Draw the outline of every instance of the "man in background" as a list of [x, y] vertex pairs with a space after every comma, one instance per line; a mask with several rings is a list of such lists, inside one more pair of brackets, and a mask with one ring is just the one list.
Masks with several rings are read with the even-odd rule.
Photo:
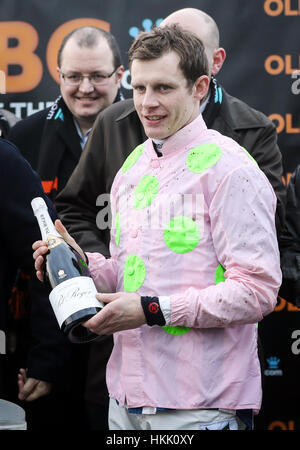
[[121, 63], [120, 51], [114, 36], [104, 30], [93, 27], [82, 27], [74, 30], [65, 37], [58, 52], [57, 69], [59, 75], [60, 95], [51, 107], [36, 113], [22, 120], [13, 127], [9, 135], [9, 140], [17, 145], [23, 155], [40, 175], [45, 192], [54, 200], [56, 195], [65, 185], [77, 164], [80, 158], [89, 133], [99, 112], [120, 99], [120, 90], [121, 80], [124, 69]]

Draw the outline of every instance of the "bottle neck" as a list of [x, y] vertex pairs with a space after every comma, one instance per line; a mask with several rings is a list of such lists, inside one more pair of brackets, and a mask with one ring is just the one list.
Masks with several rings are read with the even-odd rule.
[[42, 237], [42, 240], [46, 240], [49, 235], [61, 237], [60, 235], [55, 228], [55, 227], [47, 209], [43, 207], [44, 208], [40, 208], [34, 213], [38, 222]]

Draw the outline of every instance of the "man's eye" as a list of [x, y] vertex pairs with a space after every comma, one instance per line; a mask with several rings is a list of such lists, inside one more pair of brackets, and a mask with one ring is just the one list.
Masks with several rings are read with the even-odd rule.
[[166, 91], [170, 89], [170, 86], [164, 85], [160, 85], [160, 87], [159, 87], [161, 91]]
[[96, 73], [97, 74], [93, 74], [91, 77], [92, 80], [96, 81], [100, 81], [106, 78], [106, 77], [100, 74]]
[[142, 86], [135, 86], [134, 89], [135, 90], [139, 92], [142, 92], [146, 89]]
[[71, 74], [66, 76], [67, 80], [73, 81], [77, 81], [80, 80], [80, 76], [75, 74]]

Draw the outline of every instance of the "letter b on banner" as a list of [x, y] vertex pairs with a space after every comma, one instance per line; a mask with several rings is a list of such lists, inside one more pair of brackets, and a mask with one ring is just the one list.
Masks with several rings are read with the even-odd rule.
[[[0, 22], [0, 70], [6, 73], [6, 92], [23, 92], [32, 90], [38, 85], [42, 77], [43, 70], [41, 60], [34, 52], [38, 44], [38, 35], [35, 29], [29, 24], [25, 22]], [[10, 74], [10, 68], [13, 66], [18, 67], [20, 73], [16, 74]], [[18, 44], [13, 46], [9, 46], [9, 42], [13, 41]]]

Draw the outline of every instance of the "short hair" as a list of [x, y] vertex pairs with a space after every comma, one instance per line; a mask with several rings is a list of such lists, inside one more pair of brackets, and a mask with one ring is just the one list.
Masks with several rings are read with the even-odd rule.
[[180, 57], [179, 65], [187, 81], [188, 87], [191, 87], [199, 76], [208, 75], [208, 62], [202, 41], [193, 33], [182, 28], [177, 24], [173, 24], [160, 27], [155, 27], [152, 31], [140, 33], [137, 38], [132, 44], [128, 52], [129, 58], [129, 65], [130, 69], [134, 59], [149, 60], [158, 58], [169, 52], [174, 51]]
[[65, 36], [60, 46], [57, 57], [57, 61], [58, 67], [61, 67], [63, 49], [70, 38], [74, 37], [78, 46], [80, 47], [91, 48], [96, 46], [101, 38], [104, 38], [107, 42], [112, 52], [113, 56], [113, 63], [115, 69], [121, 65], [121, 56], [119, 47], [115, 37], [110, 33], [100, 28], [89, 26], [83, 26], [75, 29]]

